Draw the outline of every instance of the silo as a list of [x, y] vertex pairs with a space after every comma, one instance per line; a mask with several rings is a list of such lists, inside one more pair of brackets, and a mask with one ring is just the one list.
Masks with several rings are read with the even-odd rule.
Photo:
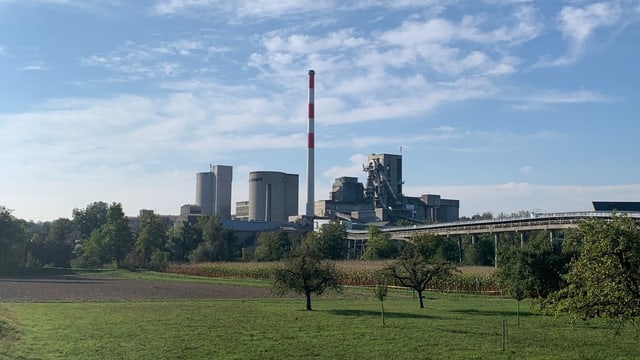
[[282, 172], [264, 171], [257, 171], [249, 173], [249, 213], [248, 217], [250, 221], [275, 221], [284, 222], [288, 221], [288, 217], [297, 215], [298, 201], [298, 174], [287, 174]]
[[205, 172], [197, 173], [196, 184], [196, 204], [200, 206], [202, 215], [212, 215], [217, 214], [223, 219], [230, 219], [231, 215], [231, 194], [232, 172], [232, 166], [216, 165], [211, 167], [209, 172]]

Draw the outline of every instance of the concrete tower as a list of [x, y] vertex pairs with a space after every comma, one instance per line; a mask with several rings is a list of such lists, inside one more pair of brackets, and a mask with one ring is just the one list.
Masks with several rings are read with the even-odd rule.
[[211, 166], [210, 172], [205, 172], [197, 173], [196, 186], [196, 205], [200, 206], [202, 215], [212, 215], [216, 214], [226, 220], [231, 218], [231, 200], [232, 166], [219, 165]]
[[274, 221], [287, 222], [289, 216], [294, 216], [298, 214], [298, 174], [287, 174], [282, 172], [262, 171], [258, 171], [249, 173], [249, 204], [248, 219], [256, 221]]
[[315, 70], [309, 70], [308, 75], [308, 123], [307, 162], [307, 187], [306, 210], [306, 216], [313, 217], [314, 215], [314, 82]]
[[367, 157], [370, 162], [375, 159], [379, 161], [379, 163], [383, 165], [385, 170], [385, 175], [392, 189], [396, 196], [401, 196], [403, 193], [402, 184], [403, 186], [402, 173], [402, 155], [390, 154], [372, 154]]

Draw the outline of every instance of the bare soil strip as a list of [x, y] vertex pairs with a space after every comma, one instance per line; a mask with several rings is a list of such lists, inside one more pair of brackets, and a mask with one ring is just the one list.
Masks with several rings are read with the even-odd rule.
[[166, 281], [140, 280], [98, 279], [87, 278], [76, 279], [0, 279], [0, 302], [59, 302], [156, 300], [199, 299], [242, 299], [275, 297], [269, 288], [245, 286]]

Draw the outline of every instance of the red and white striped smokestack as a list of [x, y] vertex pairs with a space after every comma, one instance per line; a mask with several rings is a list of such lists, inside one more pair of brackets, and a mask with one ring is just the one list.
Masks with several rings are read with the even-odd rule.
[[307, 192], [306, 215], [310, 217], [314, 217], [314, 82], [315, 70], [309, 70], [308, 75], [308, 127], [307, 150]]

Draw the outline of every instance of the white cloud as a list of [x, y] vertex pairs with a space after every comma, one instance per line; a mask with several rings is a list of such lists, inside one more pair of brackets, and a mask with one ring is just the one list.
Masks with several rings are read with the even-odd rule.
[[563, 35], [569, 42], [569, 48], [566, 54], [555, 60], [544, 59], [536, 66], [551, 66], [568, 65], [577, 61], [582, 55], [587, 42], [594, 32], [601, 28], [613, 26], [616, 26], [624, 12], [621, 2], [613, 1], [588, 4], [584, 7], [579, 7], [569, 6], [563, 7], [558, 16], [559, 28]]
[[363, 173], [363, 165], [366, 165], [368, 162], [368, 155], [357, 153], [350, 156], [350, 163], [346, 166], [334, 166], [328, 169], [322, 173], [322, 176], [328, 180], [332, 181], [336, 178], [347, 176], [354, 177], [361, 177]]
[[513, 94], [508, 95], [507, 99], [515, 102], [512, 108], [522, 110], [530, 110], [539, 109], [549, 105], [563, 105], [594, 103], [609, 103], [615, 101], [613, 98], [587, 90], [569, 91], [565, 91], [554, 89], [546, 90], [535, 90], [526, 94], [514, 96]]
[[24, 65], [22, 68], [22, 70], [29, 71], [42, 71], [47, 69], [43, 61], [37, 61]]

